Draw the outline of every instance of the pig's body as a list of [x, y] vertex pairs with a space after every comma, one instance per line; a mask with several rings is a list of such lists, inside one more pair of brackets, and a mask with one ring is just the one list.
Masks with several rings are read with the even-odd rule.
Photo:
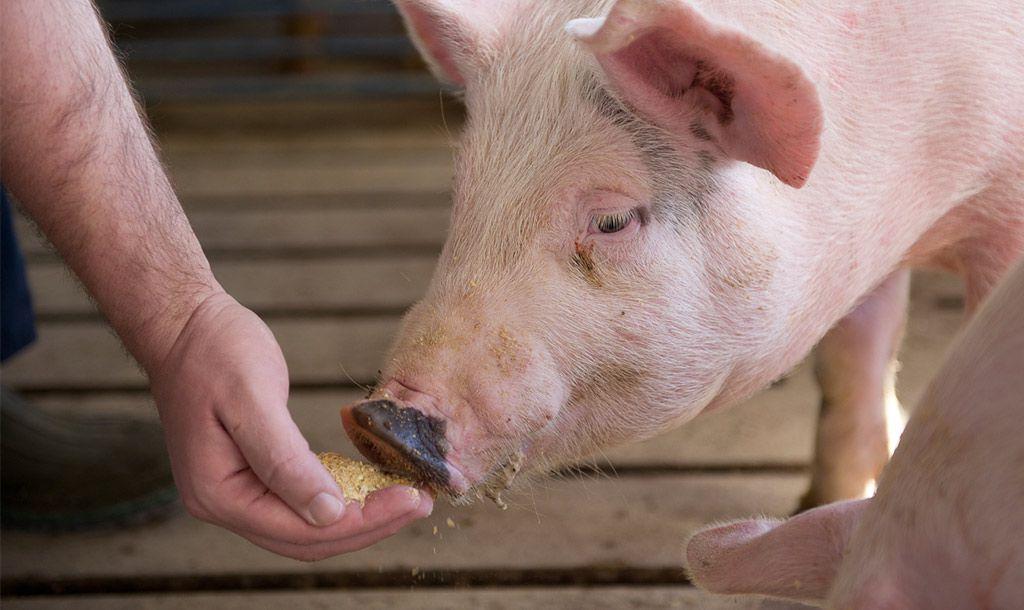
[[996, 291], [955, 345], [918, 406], [873, 499], [831, 504], [781, 523], [764, 520], [737, 522], [695, 534], [687, 548], [688, 562], [696, 582], [717, 592], [765, 594], [807, 600], [838, 609], [920, 610], [942, 608], [998, 610], [1024, 608], [1024, 387], [1024, 261]]
[[427, 297], [408, 314], [373, 401], [345, 412], [346, 427], [365, 454], [424, 476], [453, 495], [504, 484], [521, 463], [540, 467], [612, 444], [644, 438], [710, 409], [737, 402], [786, 372], [825, 335], [819, 371], [827, 404], [818, 451], [832, 451], [817, 463], [812, 503], [854, 494], [875, 474], [887, 456], [881, 409], [906, 303], [907, 265], [937, 265], [964, 275], [972, 307], [1024, 248], [1024, 41], [1021, 3], [914, 2], [895, 7], [874, 3], [794, 2], [790, 3], [649, 1], [495, 2], [408, 0], [398, 3], [422, 51], [440, 77], [465, 87], [468, 119], [458, 154], [451, 233]]
[[767, 342], [751, 367], [774, 361], [782, 367], [771, 370], [736, 369], [714, 404], [732, 404], [802, 358], [816, 341], [859, 301], [870, 301], [825, 339], [816, 368], [824, 395], [813, 483], [803, 507], [855, 496], [872, 483], [891, 450], [892, 410], [886, 413], [886, 393], [892, 391], [895, 353], [903, 331], [908, 277], [897, 274], [875, 296], [869, 293], [899, 267], [941, 267], [964, 278], [969, 313], [1024, 248], [1024, 73], [1017, 58], [1024, 57], [1024, 4], [1017, 2], [942, 2], [706, 3], [708, 12], [733, 20], [778, 51], [795, 59], [815, 84], [825, 112], [820, 155], [808, 182], [799, 190], [782, 187], [766, 173], [755, 198], [769, 209], [790, 209], [799, 227], [788, 247], [796, 258], [784, 272], [807, 307]]
[[[794, 307], [796, 314], [776, 327], [750, 365], [733, 371], [716, 402], [731, 403], [757, 389], [804, 357], [825, 332], [896, 269], [903, 266], [939, 266], [964, 276], [972, 308], [1024, 248], [1024, 68], [1024, 2], [933, 2], [701, 2], [708, 15], [737, 23], [769, 46], [797, 61], [817, 87], [825, 116], [820, 155], [806, 184], [800, 189], [787, 188], [767, 172], [751, 172], [757, 183], [744, 196], [760, 209], [769, 230], [785, 232], [788, 240], [779, 246], [790, 258], [781, 269], [788, 294], [807, 305]], [[758, 370], [771, 361], [771, 370]]]

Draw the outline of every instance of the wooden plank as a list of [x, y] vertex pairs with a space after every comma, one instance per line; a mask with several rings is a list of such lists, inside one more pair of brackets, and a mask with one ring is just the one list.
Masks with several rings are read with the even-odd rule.
[[283, 153], [343, 155], [362, 155], [360, 162], [376, 159], [394, 159], [394, 155], [413, 153], [427, 154], [433, 159], [451, 157], [454, 130], [459, 128], [461, 120], [443, 118], [441, 106], [435, 102], [436, 107], [412, 112], [424, 115], [418, 124], [406, 125], [400, 129], [390, 128], [309, 129], [272, 132], [233, 131], [228, 133], [206, 130], [200, 131], [176, 130], [159, 134], [162, 155], [182, 163], [190, 163], [190, 159], [225, 158], [234, 153], [257, 156], [279, 155]]
[[379, 138], [386, 138], [399, 133], [418, 133], [424, 129], [437, 129], [442, 126], [442, 113], [449, 126], [461, 123], [463, 112], [461, 103], [452, 97], [434, 94], [416, 98], [362, 100], [356, 99], [254, 100], [206, 101], [202, 102], [170, 101], [149, 107], [148, 113], [162, 141], [172, 137], [190, 137], [213, 138], [225, 135], [249, 134], [260, 138], [287, 135], [294, 137], [316, 137], [323, 134], [370, 133]]
[[[273, 319], [270, 323], [288, 358], [294, 382], [306, 384], [344, 383], [348, 376], [361, 382], [373, 379], [397, 325], [397, 316], [372, 316], [352, 317], [340, 316], [336, 318], [301, 319]], [[33, 388], [141, 386], [141, 377], [122, 352], [117, 341], [101, 323], [86, 321], [52, 322], [40, 325], [40, 341], [23, 355], [5, 367], [6, 381], [14, 385]], [[917, 305], [910, 319], [902, 354], [904, 366], [899, 378], [901, 397], [909, 403], [914, 401], [918, 393], [939, 365], [946, 345], [961, 325], [961, 313], [957, 310], [936, 308], [932, 303], [922, 312]], [[913, 389], [904, 393], [904, 387]]]
[[57, 536], [15, 532], [4, 532], [4, 578], [40, 577], [50, 579], [78, 577], [277, 573], [290, 574], [334, 571], [500, 569], [555, 569], [622, 566], [641, 568], [681, 566], [680, 547], [688, 532], [710, 521], [759, 514], [783, 515], [791, 511], [806, 482], [804, 476], [779, 474], [752, 475], [664, 475], [578, 480], [540, 480], [508, 498], [511, 508], [503, 512], [489, 502], [456, 508], [439, 503], [431, 517], [416, 523], [376, 546], [313, 564], [291, 561], [261, 550], [225, 530], [182, 516], [161, 524], [104, 533], [82, 533]]
[[342, 197], [381, 190], [405, 193], [430, 192], [439, 193], [447, 190], [452, 179], [452, 171], [449, 163], [411, 167], [393, 166], [367, 163], [363, 165], [267, 168], [221, 168], [215, 167], [197, 168], [173, 176], [176, 190], [181, 198], [235, 196], [272, 196], [327, 195]]
[[[246, 305], [261, 313], [287, 310], [302, 313], [353, 310], [400, 312], [423, 296], [432, 275], [435, 261], [433, 256], [401, 256], [384, 258], [338, 257], [308, 260], [215, 260], [212, 265], [217, 278], [228, 291]], [[84, 315], [95, 311], [95, 307], [61, 263], [42, 262], [29, 266], [29, 280], [37, 313], [43, 315]]]
[[[734, 407], [699, 416], [691, 422], [646, 441], [608, 450], [594, 459], [599, 466], [611, 465], [612, 469], [628, 467], [695, 468], [766, 464], [795, 465], [807, 463], [811, 455], [817, 406], [817, 394], [809, 366], [803, 366], [783, 384], [777, 385]], [[292, 392], [289, 407], [296, 422], [308, 440], [313, 451], [337, 451], [354, 456], [358, 453], [340, 427], [339, 408], [363, 397], [365, 392], [354, 389], [331, 389], [319, 390], [299, 389]], [[103, 392], [99, 393], [49, 393], [33, 397], [33, 403], [47, 410], [69, 412], [124, 413], [156, 419], [156, 413], [148, 396], [137, 392]]]
[[[184, 593], [157, 595], [50, 596], [38, 598], [5, 598], [3, 605], [11, 610], [167, 610], [177, 609], [198, 610], [276, 610], [284, 607], [293, 610], [322, 610], [326, 608], [359, 608], [363, 610], [450, 610], [454, 608], [486, 608], [490, 610], [561, 610], [567, 608], [577, 608], [617, 610], [635, 608], [687, 610], [754, 610], [762, 607], [760, 600], [751, 597], [735, 598], [711, 595], [686, 586], [657, 586], [627, 587], [614, 586], [594, 588], [574, 587], [514, 587], [474, 590], [432, 589], [356, 591], [343, 591]], [[777, 605], [773, 608], [806, 608], [799, 605], [785, 606]]]
[[[400, 251], [414, 247], [439, 248], [447, 226], [447, 211], [437, 209], [377, 211], [370, 210], [225, 212], [220, 210], [192, 214], [197, 231], [214, 260], [214, 269], [221, 282], [241, 301], [256, 309], [294, 308], [312, 310], [407, 307], [422, 295], [434, 267], [434, 255], [359, 256], [358, 248], [376, 246]], [[960, 324], [961, 289], [955, 279], [941, 274], [923, 274], [916, 279], [910, 330], [916, 341], [942, 344]], [[58, 262], [39, 261], [30, 265], [30, 279], [39, 313], [82, 313], [93, 310], [91, 304]], [[252, 260], [262, 248], [281, 255], [313, 249], [355, 249], [355, 254], [291, 260]], [[25, 252], [40, 257], [48, 248], [23, 220], [17, 224]], [[224, 260], [233, 250], [240, 253], [241, 260]]]
[[201, 151], [190, 150], [186, 152], [164, 151], [164, 159], [172, 175], [184, 177], [191, 172], [204, 171], [210, 168], [239, 170], [246, 169], [268, 171], [296, 170], [305, 169], [335, 170], [346, 168], [378, 167], [414, 170], [421, 168], [429, 170], [448, 169], [452, 164], [452, 152], [442, 140], [430, 145], [409, 145], [398, 148], [382, 150], [378, 147], [358, 147], [345, 142], [339, 143], [331, 142], [331, 146], [303, 146], [296, 142], [294, 146], [280, 145], [270, 148], [256, 148], [228, 147], [216, 152], [211, 148]]
[[380, 99], [401, 96], [420, 97], [440, 94], [446, 88], [429, 74], [417, 71], [381, 71], [372, 72], [355, 71], [347, 72], [319, 72], [306, 75], [214, 76], [147, 76], [136, 79], [138, 91], [148, 104], [157, 104], [167, 101], [240, 100], [256, 98], [268, 99], [328, 99], [340, 97], [355, 97], [367, 99]]
[[[446, 236], [450, 211], [445, 207], [425, 206], [384, 209], [363, 208], [343, 209], [292, 209], [226, 210], [211, 209], [189, 212], [188, 216], [202, 244], [212, 259], [233, 251], [242, 251], [249, 254], [262, 251], [284, 254], [295, 251], [374, 249], [384, 251], [415, 248], [440, 250]], [[52, 249], [42, 236], [23, 218], [18, 218], [15, 224], [23, 251], [34, 256], [50, 253]]]
[[305, 210], [262, 210], [250, 213], [215, 210], [191, 213], [190, 218], [204, 247], [221, 250], [249, 248], [284, 249], [296, 247], [349, 248], [370, 247], [385, 248], [429, 245], [440, 249], [446, 235], [450, 213], [446, 206], [421, 208]]
[[269, 136], [256, 136], [251, 134], [211, 135], [190, 135], [170, 134], [162, 137], [162, 156], [177, 169], [186, 169], [214, 161], [238, 165], [244, 163], [266, 164], [272, 161], [293, 164], [304, 161], [322, 165], [353, 162], [361, 165], [375, 163], [387, 166], [404, 165], [432, 165], [452, 162], [453, 151], [452, 136], [441, 127], [431, 126], [416, 130], [405, 130], [397, 132], [363, 131], [292, 133]]
[[350, 15], [355, 14], [394, 14], [395, 10], [390, 3], [379, 0], [372, 1], [332, 0], [306, 0], [300, 3], [283, 0], [248, 0], [244, 2], [211, 2], [196, 0], [181, 0], [171, 7], [160, 1], [148, 0], [106, 0], [101, 3], [103, 15], [110, 21], [121, 21], [202, 20], [285, 17], [296, 14]]
[[387, 58], [404, 59], [413, 55], [414, 49], [410, 39], [405, 35], [349, 36], [327, 35], [319, 25], [323, 23], [320, 15], [299, 17], [290, 16], [288, 24], [295, 24], [294, 30], [282, 35], [271, 35], [243, 37], [237, 34], [207, 38], [187, 37], [152, 38], [120, 41], [118, 46], [131, 62], [184, 62], [294, 60], [332, 58]]
[[[123, 351], [116, 337], [99, 321], [47, 322], [39, 326], [39, 340], [16, 358], [4, 365], [4, 383], [17, 388], [107, 388], [111, 387], [142, 388], [145, 383], [141, 373]], [[270, 324], [288, 360], [293, 383], [308, 384], [335, 384], [347, 382], [350, 377], [361, 381], [373, 380], [381, 363], [386, 349], [397, 327], [398, 317], [366, 316], [357, 318], [293, 319], [273, 320]]]

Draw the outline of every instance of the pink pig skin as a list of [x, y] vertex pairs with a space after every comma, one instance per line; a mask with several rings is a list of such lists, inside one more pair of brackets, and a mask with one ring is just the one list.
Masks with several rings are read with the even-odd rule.
[[688, 543], [686, 559], [697, 584], [722, 593], [757, 593], [808, 600], [841, 610], [874, 609], [1011, 609], [1024, 607], [1024, 312], [1024, 260], [983, 306], [952, 350], [918, 406], [873, 499], [830, 504], [781, 523], [768, 520], [738, 522], [697, 533]]
[[[702, 411], [737, 403], [785, 373], [822, 341], [817, 368], [825, 399], [809, 505], [861, 494], [888, 458], [884, 396], [892, 386], [893, 359], [904, 324], [909, 267], [936, 266], [963, 276], [971, 311], [1024, 249], [1024, 4], [1017, 2], [901, 2], [597, 0], [536, 1], [404, 0], [397, 3], [420, 49], [439, 78], [464, 88], [468, 119], [457, 148], [451, 231], [427, 294], [405, 317], [372, 401], [343, 410], [346, 428], [367, 456], [425, 475], [454, 497], [503, 487], [518, 469], [537, 470], [680, 425]], [[394, 428], [389, 418], [400, 416], [409, 425]]]

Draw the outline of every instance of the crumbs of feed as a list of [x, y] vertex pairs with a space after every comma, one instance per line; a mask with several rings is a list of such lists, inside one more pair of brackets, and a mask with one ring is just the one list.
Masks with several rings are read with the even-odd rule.
[[375, 491], [396, 485], [403, 485], [410, 486], [414, 485], [413, 481], [406, 478], [381, 471], [377, 466], [369, 463], [351, 459], [345, 456], [331, 452], [318, 453], [318, 458], [331, 474], [341, 489], [346, 499], [364, 504], [368, 495]]

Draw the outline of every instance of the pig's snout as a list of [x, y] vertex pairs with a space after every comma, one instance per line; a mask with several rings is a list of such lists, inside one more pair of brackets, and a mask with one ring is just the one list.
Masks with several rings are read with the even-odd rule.
[[448, 446], [445, 436], [445, 421], [428, 415], [415, 408], [401, 406], [390, 400], [380, 399], [361, 402], [343, 411], [343, 420], [348, 433], [358, 450], [369, 459], [387, 468], [412, 478], [429, 484], [439, 490], [450, 489], [452, 482], [446, 458]]

